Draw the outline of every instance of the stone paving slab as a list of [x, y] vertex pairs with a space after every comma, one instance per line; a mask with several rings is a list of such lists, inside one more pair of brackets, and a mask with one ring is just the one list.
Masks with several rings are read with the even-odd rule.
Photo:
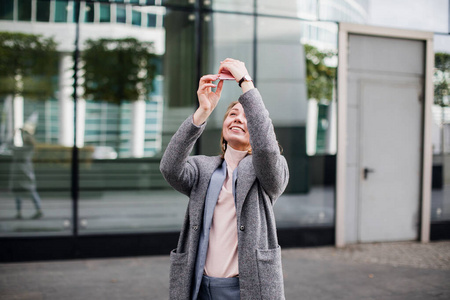
[[368, 263], [381, 264], [394, 266], [404, 266], [428, 269], [433, 269], [450, 270], [450, 241], [443, 242], [433, 242], [429, 243], [407, 242], [377, 243], [349, 245], [343, 248], [328, 247], [306, 248], [298, 250], [288, 249], [284, 251], [284, 255], [293, 257], [323, 260], [350, 261], [362, 263]]
[[[342, 249], [331, 247], [287, 249], [282, 250], [286, 299], [351, 299], [399, 300], [404, 299], [450, 299], [449, 242], [423, 244], [411, 242], [350, 245]], [[83, 300], [87, 299], [108, 300], [168, 299], [169, 256], [160, 256], [125, 258], [22, 263], [0, 264], [0, 300], [20, 299], [35, 300]]]

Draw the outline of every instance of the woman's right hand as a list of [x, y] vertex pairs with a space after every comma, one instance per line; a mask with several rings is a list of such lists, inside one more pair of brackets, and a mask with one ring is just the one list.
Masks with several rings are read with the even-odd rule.
[[[218, 85], [213, 84], [213, 81], [217, 80], [220, 77], [216, 74], [217, 75], [206, 75], [200, 78], [199, 85], [197, 92], [198, 99], [199, 103], [199, 107], [194, 114], [193, 119], [194, 124], [198, 126], [204, 123], [215, 108], [220, 98], [223, 85], [223, 80], [219, 81]], [[212, 91], [212, 88], [216, 88], [215, 92]]]

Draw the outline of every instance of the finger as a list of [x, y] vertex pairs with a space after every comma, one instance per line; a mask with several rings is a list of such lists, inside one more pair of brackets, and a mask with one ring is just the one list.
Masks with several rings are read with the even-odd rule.
[[209, 81], [213, 81], [217, 80], [219, 76], [217, 75], [219, 74], [208, 74], [210, 75], [205, 75], [200, 78], [200, 83]]
[[215, 92], [215, 94], [219, 97], [220, 97], [222, 90], [224, 82], [223, 80], [220, 80], [217, 86], [217, 88]]
[[199, 89], [200, 90], [204, 90], [210, 88], [216, 88], [216, 85], [212, 83], [205, 83], [201, 85]]

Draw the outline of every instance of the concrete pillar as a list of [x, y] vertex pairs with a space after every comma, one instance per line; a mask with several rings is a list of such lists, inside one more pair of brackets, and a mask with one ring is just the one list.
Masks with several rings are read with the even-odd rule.
[[318, 105], [316, 100], [315, 99], [312, 99], [308, 100], [307, 123], [306, 135], [307, 143], [307, 154], [311, 156], [316, 154], [316, 149], [317, 136], [318, 116]]
[[59, 66], [59, 92], [58, 96], [59, 110], [59, 144], [70, 147], [73, 146], [74, 138], [74, 108], [72, 95], [73, 93], [73, 77], [74, 73], [73, 68], [73, 59], [71, 54], [67, 53], [62, 53], [60, 57]]
[[145, 128], [146, 106], [145, 100], [142, 99], [134, 101], [132, 104], [131, 135], [130, 147], [131, 145], [131, 157], [144, 157]]
[[19, 147], [23, 146], [23, 142], [22, 137], [18, 129], [22, 128], [24, 124], [24, 101], [23, 96], [19, 95], [15, 95], [13, 101], [13, 107], [14, 139], [14, 145]]

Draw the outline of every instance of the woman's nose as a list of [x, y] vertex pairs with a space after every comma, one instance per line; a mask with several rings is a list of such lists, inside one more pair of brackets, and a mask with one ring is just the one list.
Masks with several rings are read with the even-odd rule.
[[242, 121], [241, 116], [237, 115], [236, 117], [235, 115], [234, 122], [238, 123], [242, 123]]

